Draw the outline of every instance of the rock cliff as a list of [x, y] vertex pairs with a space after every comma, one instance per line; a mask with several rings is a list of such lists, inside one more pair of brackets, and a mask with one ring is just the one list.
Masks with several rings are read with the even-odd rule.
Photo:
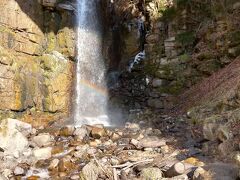
[[0, 85], [0, 112], [1, 116], [21, 116], [23, 119], [28, 120], [36, 115], [38, 118], [44, 115], [44, 119], [52, 119], [52, 114], [55, 113], [53, 117], [57, 117], [61, 114], [66, 116], [70, 110], [70, 99], [73, 70], [73, 59], [75, 51], [74, 43], [74, 23], [73, 12], [57, 10], [55, 6], [56, 1], [42, 1], [4, 0], [0, 2], [0, 9], [2, 13], [0, 20], [0, 35], [2, 40], [0, 43], [0, 64], [1, 68]]

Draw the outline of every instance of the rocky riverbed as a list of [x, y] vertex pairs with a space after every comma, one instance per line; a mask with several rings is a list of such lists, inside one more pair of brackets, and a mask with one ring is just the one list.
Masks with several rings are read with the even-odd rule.
[[36, 129], [29, 124], [13, 119], [8, 119], [1, 121], [0, 130], [0, 179], [26, 179], [30, 180], [41, 179], [84, 179], [88, 180], [107, 179], [121, 179], [125, 180], [130, 179], [137, 179], [150, 180], [161, 179], [182, 180], [193, 179], [197, 180], [204, 179], [225, 179], [233, 180], [237, 179], [239, 168], [232, 164], [225, 162], [221, 162], [211, 157], [205, 156], [198, 146], [199, 142], [197, 142], [187, 135], [185, 125], [183, 121], [179, 121], [171, 122], [170, 118], [166, 116], [162, 116], [162, 129], [158, 124], [158, 130], [156, 125], [151, 127], [143, 121], [136, 123], [126, 123], [124, 127], [114, 128], [107, 128], [100, 124], [92, 126], [86, 125], [79, 127], [70, 125], [59, 128], [55, 127], [46, 128], [40, 127]]

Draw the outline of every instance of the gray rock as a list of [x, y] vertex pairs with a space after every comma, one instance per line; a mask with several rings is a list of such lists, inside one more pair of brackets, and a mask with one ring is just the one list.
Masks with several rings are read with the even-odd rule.
[[14, 169], [14, 175], [18, 175], [16, 176], [20, 175], [24, 175], [24, 169], [18, 166]]

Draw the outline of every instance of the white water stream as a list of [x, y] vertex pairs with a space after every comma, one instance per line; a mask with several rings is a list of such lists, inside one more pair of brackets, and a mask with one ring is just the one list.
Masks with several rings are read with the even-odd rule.
[[76, 83], [76, 87], [75, 91], [76, 95], [76, 99], [74, 109], [74, 117], [75, 125], [90, 124], [103, 124], [109, 127], [110, 123], [107, 114], [107, 104], [108, 94], [105, 81], [105, 68], [104, 61], [102, 55], [102, 46], [101, 25], [97, 8], [98, 4], [98, 0], [78, 0], [77, 9], [78, 25], [77, 36], [77, 51], [78, 53], [77, 58]]

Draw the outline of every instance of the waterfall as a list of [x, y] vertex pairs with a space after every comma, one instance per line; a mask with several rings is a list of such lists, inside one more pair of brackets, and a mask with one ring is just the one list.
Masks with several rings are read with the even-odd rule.
[[77, 9], [78, 24], [77, 35], [77, 59], [76, 82], [76, 87], [75, 91], [76, 95], [74, 111], [74, 120], [76, 125], [89, 124], [99, 124], [110, 125], [109, 119], [107, 115], [107, 106], [108, 94], [105, 81], [105, 66], [104, 61], [102, 55], [102, 44], [101, 25], [97, 8], [98, 4], [98, 0], [78, 0]]

